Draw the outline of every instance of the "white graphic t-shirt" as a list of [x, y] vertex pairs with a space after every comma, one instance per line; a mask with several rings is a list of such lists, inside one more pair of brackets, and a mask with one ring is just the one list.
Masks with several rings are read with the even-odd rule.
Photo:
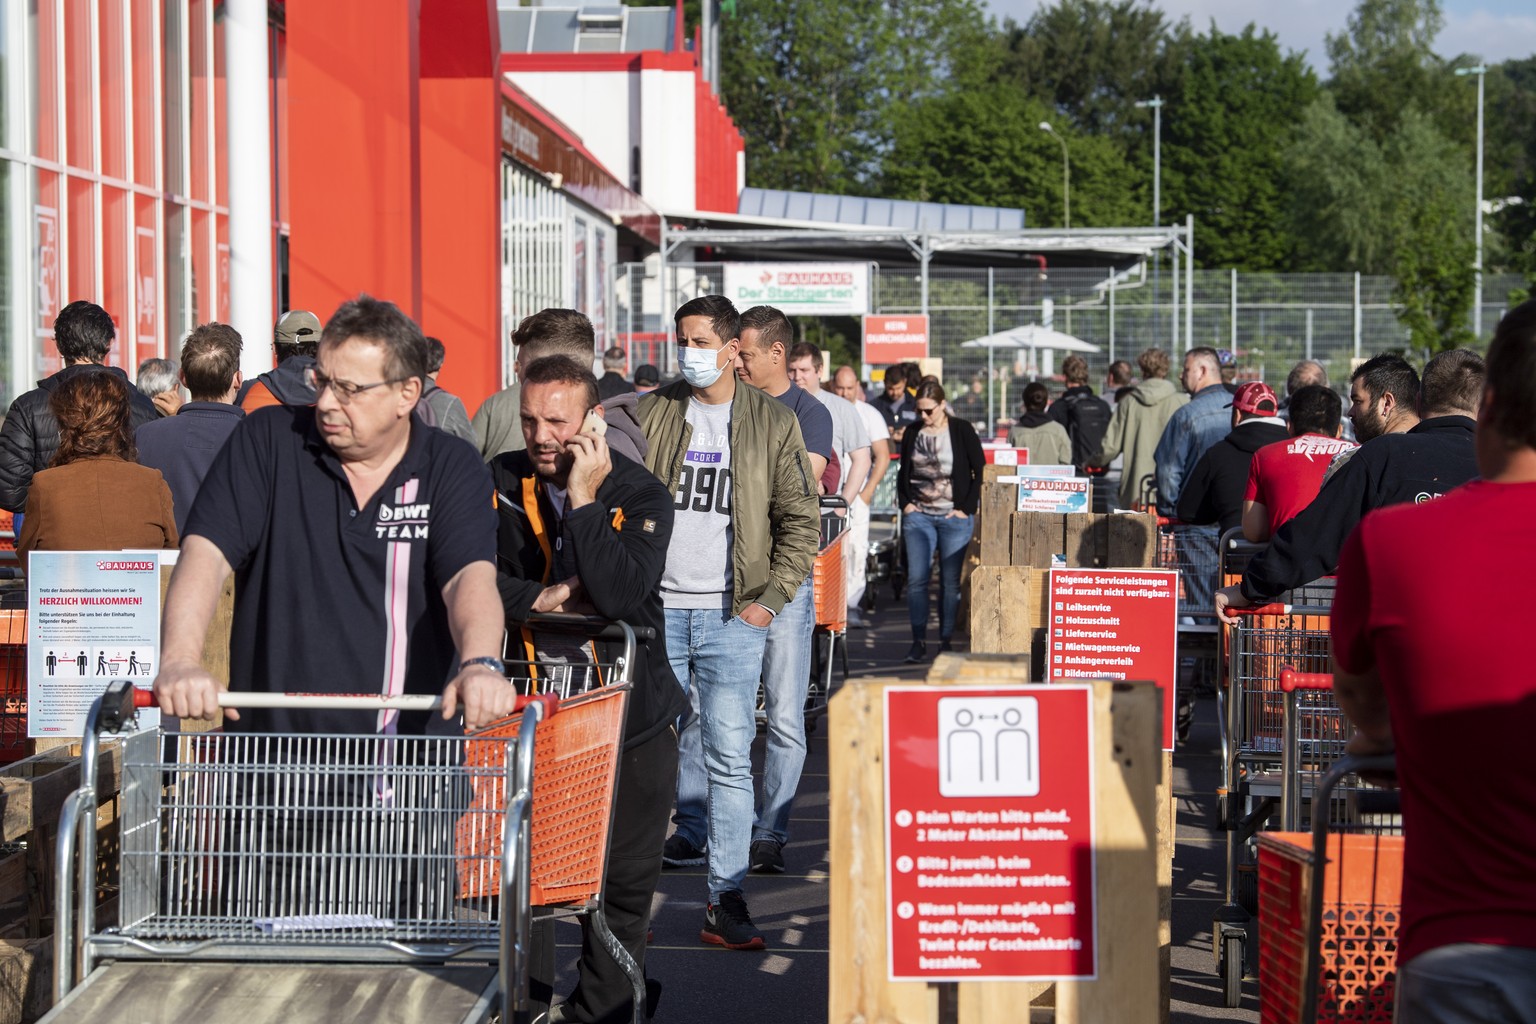
[[692, 398], [685, 417], [692, 429], [674, 499], [675, 517], [661, 588], [664, 607], [684, 609], [709, 609], [729, 606], [732, 593], [732, 555], [733, 549], [730, 427], [732, 403], [709, 405]]

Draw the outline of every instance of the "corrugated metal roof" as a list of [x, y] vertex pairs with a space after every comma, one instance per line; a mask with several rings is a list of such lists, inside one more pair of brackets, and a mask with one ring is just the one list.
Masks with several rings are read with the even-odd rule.
[[671, 7], [633, 8], [611, 4], [520, 7], [515, 0], [497, 0], [502, 53], [549, 53], [670, 51], [674, 40], [673, 25], [674, 11]]
[[1024, 210], [777, 190], [748, 187], [740, 194], [738, 214], [796, 221], [822, 222], [923, 231], [989, 231], [1022, 230], [1026, 227]]

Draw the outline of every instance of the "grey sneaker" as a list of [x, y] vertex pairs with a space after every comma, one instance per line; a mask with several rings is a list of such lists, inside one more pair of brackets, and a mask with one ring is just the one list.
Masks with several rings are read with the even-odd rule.
[[707, 858], [706, 849], [695, 846], [680, 834], [675, 834], [666, 840], [662, 854], [662, 864], [667, 867], [680, 867], [701, 865], [705, 863]]
[[705, 925], [700, 934], [701, 941], [735, 950], [761, 950], [767, 947], [762, 934], [752, 923], [742, 892], [737, 889], [719, 894], [718, 902], [707, 907]]
[[749, 862], [751, 871], [759, 873], [784, 873], [785, 865], [782, 850], [783, 843], [771, 838], [764, 838], [751, 842]]

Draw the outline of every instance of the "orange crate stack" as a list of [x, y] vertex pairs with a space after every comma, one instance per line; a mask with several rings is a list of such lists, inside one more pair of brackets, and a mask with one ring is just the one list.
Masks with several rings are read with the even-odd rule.
[[25, 609], [0, 609], [0, 764], [9, 764], [27, 757], [27, 613]]
[[843, 545], [846, 534], [841, 533], [817, 554], [813, 566], [813, 571], [816, 612], [816, 624], [835, 632], [845, 631], [847, 621], [846, 580]]
[[[1403, 836], [1391, 835], [1333, 833], [1327, 836], [1327, 864], [1324, 871], [1317, 1021], [1359, 1024], [1391, 1024], [1402, 874]], [[1300, 1019], [1304, 993], [1303, 968], [1313, 875], [1311, 834], [1278, 832], [1259, 835], [1260, 1024], [1292, 1024]]]

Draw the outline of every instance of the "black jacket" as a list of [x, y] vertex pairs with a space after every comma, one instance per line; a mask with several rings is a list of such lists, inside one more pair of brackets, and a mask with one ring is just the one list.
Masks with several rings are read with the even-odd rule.
[[68, 367], [38, 382], [36, 388], [17, 397], [10, 407], [0, 431], [0, 507], [13, 512], [24, 512], [33, 474], [48, 467], [59, 446], [59, 427], [49, 406], [49, 396], [63, 382], [84, 373], [105, 372], [117, 374], [127, 382], [130, 395], [130, 425], [134, 429], [158, 419], [160, 414], [150, 399], [141, 394], [120, 368], [93, 364], [80, 364]]
[[634, 386], [619, 373], [611, 371], [607, 371], [597, 380], [599, 397], [604, 401], [617, 395], [634, 391]]
[[1286, 424], [1255, 419], [1242, 422], [1222, 440], [1207, 451], [1184, 484], [1175, 514], [1180, 521], [1199, 525], [1218, 524], [1221, 531], [1241, 527], [1243, 499], [1254, 452], [1268, 444], [1286, 440], [1290, 435]]
[[310, 406], [315, 404], [317, 397], [305, 379], [305, 371], [317, 365], [313, 357], [300, 354], [287, 357], [272, 370], [246, 381], [238, 393], [234, 404], [244, 409], [247, 395], [258, 384], [267, 390], [276, 401], [284, 405]]
[[[949, 434], [953, 458], [951, 478], [953, 506], [968, 516], [974, 516], [979, 508], [984, 458], [979, 438], [972, 424], [954, 415], [948, 415]], [[920, 429], [910, 429], [904, 433], [900, 451], [901, 460], [897, 478], [898, 508], [903, 508], [913, 500], [911, 494], [911, 472], [912, 456]]]
[[[562, 540], [570, 549], [558, 557], [574, 562], [574, 571], [599, 616], [655, 631], [654, 639], [639, 642], [625, 733], [625, 748], [639, 745], [672, 725], [688, 708], [687, 696], [672, 671], [666, 650], [664, 613], [659, 588], [673, 526], [673, 498], [645, 467], [612, 452], [612, 470], [598, 490], [597, 501], [567, 515]], [[498, 500], [498, 585], [511, 630], [526, 619], [539, 594], [551, 577], [549, 543], [557, 520], [547, 489], [540, 484], [525, 450], [500, 454], [489, 463], [497, 490], [516, 510]]]
[[[1242, 582], [1242, 592], [1250, 601], [1263, 602], [1333, 572], [1346, 539], [1367, 512], [1390, 505], [1430, 501], [1478, 476], [1473, 443], [1474, 420], [1466, 416], [1443, 416], [1424, 420], [1407, 433], [1382, 435], [1359, 447], [1307, 508], [1279, 528], [1267, 549], [1249, 564]], [[1442, 542], [1446, 539], [1425, 538], [1426, 543]]]

